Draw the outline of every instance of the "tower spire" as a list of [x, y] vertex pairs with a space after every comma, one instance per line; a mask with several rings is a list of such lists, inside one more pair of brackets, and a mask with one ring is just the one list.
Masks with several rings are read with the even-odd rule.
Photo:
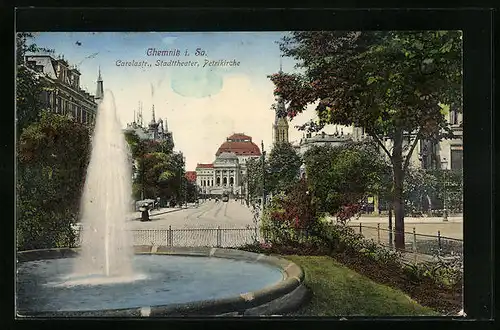
[[154, 104], [152, 106], [152, 123], [156, 123], [155, 117], [155, 113]]
[[141, 127], [143, 126], [143, 122], [142, 109], [142, 103], [143, 102], [139, 101], [139, 112], [140, 120], [139, 122]]
[[99, 66], [97, 83], [97, 87], [95, 99], [98, 104], [103, 98], [103, 82], [102, 80], [100, 66]]
[[280, 68], [279, 73], [280, 73], [284, 72], [282, 70], [282, 55], [280, 55]]

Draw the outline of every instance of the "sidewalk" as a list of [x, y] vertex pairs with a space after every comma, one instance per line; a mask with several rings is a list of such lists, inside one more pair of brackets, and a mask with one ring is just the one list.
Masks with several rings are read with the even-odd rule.
[[[426, 223], [434, 224], [441, 223], [463, 223], [463, 217], [451, 216], [453, 217], [448, 217], [448, 221], [444, 221], [442, 217], [405, 217], [404, 220], [405, 224]], [[356, 224], [363, 223], [361, 224], [378, 223], [388, 223], [388, 216], [362, 216], [358, 219], [354, 218], [349, 221], [349, 224]], [[334, 221], [336, 221], [336, 217], [328, 217]], [[394, 224], [395, 219], [393, 215], [392, 220]]]

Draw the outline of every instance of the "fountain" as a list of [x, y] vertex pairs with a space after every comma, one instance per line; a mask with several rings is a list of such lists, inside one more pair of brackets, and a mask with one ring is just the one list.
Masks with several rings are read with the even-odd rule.
[[127, 217], [132, 194], [131, 170], [128, 153], [128, 147], [116, 115], [113, 95], [108, 91], [99, 107], [93, 139], [91, 157], [87, 172], [87, 176], [81, 204], [83, 230], [81, 252], [75, 263], [75, 274], [86, 275], [105, 275], [105, 277], [132, 277], [131, 261], [133, 254], [130, 231], [125, 230]]
[[25, 251], [18, 252], [16, 312], [20, 317], [37, 316], [156, 316], [179, 315], [257, 315], [274, 314], [296, 308], [306, 296], [307, 291], [302, 284], [303, 273], [300, 267], [284, 259], [236, 250], [217, 248], [177, 248], [170, 246], [134, 246], [131, 233], [127, 228], [127, 221], [131, 195], [132, 178], [129, 160], [128, 147], [117, 119], [113, 94], [107, 90], [98, 110], [85, 186], [81, 202], [82, 237], [80, 249], [56, 249]]

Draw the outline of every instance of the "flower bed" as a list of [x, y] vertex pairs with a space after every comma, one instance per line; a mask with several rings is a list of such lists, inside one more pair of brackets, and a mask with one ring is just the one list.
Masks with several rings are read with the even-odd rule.
[[[316, 256], [327, 255], [376, 282], [394, 287], [406, 293], [422, 305], [432, 308], [443, 314], [456, 315], [462, 308], [462, 272], [459, 265], [451, 265], [439, 259], [435, 262], [416, 264], [404, 264], [399, 252], [387, 249], [365, 239], [351, 228], [344, 225], [333, 224], [335, 225], [318, 224], [315, 228], [304, 229], [282, 228], [286, 233], [282, 232], [276, 235], [279, 239], [271, 240], [266, 243], [243, 246], [239, 249], [260, 253], [282, 255]], [[270, 232], [267, 237], [272, 237]], [[287, 237], [286, 241], [282, 237]]]

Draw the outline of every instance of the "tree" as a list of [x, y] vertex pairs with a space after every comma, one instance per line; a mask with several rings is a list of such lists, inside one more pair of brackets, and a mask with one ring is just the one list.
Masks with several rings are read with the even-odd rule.
[[[135, 190], [135, 198], [153, 198], [160, 197], [163, 199], [169, 199], [174, 198], [178, 200], [183, 200], [185, 195], [186, 183], [184, 180], [184, 161], [181, 154], [167, 154], [159, 152], [145, 153], [139, 160], [139, 166], [137, 170], [138, 175], [135, 180], [136, 187]], [[140, 197], [142, 191], [143, 197]]]
[[312, 202], [315, 206], [318, 213], [332, 213], [335, 208], [328, 196], [329, 196], [331, 188], [330, 169], [333, 160], [336, 159], [341, 150], [340, 148], [335, 148], [328, 146], [314, 146], [306, 151], [303, 157], [306, 168], [306, 174], [308, 183], [312, 198]]
[[[312, 196], [312, 201], [319, 213], [337, 214], [347, 207], [353, 209], [358, 209], [367, 196], [384, 193], [389, 183], [387, 177], [390, 170], [387, 163], [374, 145], [367, 143], [354, 143], [336, 147], [326, 146], [317, 146], [312, 148], [305, 153], [304, 158], [306, 165], [307, 179]], [[353, 204], [358, 207], [352, 208]]]
[[133, 185], [133, 194], [135, 199], [160, 197], [166, 200], [174, 197], [178, 199], [184, 196], [183, 188], [185, 185], [182, 180], [184, 173], [184, 162], [181, 155], [173, 153], [173, 142], [170, 140], [163, 141], [151, 140], [143, 140], [133, 131], [126, 131], [124, 134], [129, 145], [134, 162], [138, 167], [134, 169], [136, 174]]
[[153, 153], [148, 153], [143, 156], [139, 171], [138, 180], [143, 184], [144, 198], [157, 198], [160, 194], [160, 184], [169, 181], [176, 174], [172, 172], [170, 155], [158, 152]]
[[279, 143], [274, 145], [269, 155], [268, 170], [269, 171], [266, 176], [266, 191], [276, 193], [284, 190], [290, 186], [298, 182], [299, 171], [302, 164], [301, 158], [290, 143]]
[[[461, 31], [388, 32], [337, 32], [294, 32], [291, 37], [285, 37], [279, 45], [284, 54], [298, 60], [298, 66], [304, 69], [304, 74], [276, 74], [270, 77], [276, 87], [275, 93], [288, 103], [287, 114], [292, 118], [305, 109], [307, 105], [319, 101], [316, 110], [320, 119], [319, 127], [325, 124], [353, 125], [363, 128], [380, 147], [390, 160], [393, 174], [392, 200], [396, 219], [396, 248], [404, 248], [404, 207], [403, 184], [413, 150], [420, 139], [438, 140], [451, 137], [453, 133], [444, 117], [450, 108], [460, 112], [462, 107], [461, 84], [462, 75], [461, 62]], [[384, 142], [385, 137], [392, 142], [392, 148], [388, 148]]]
[[16, 36], [16, 60], [17, 64], [16, 79], [16, 113], [18, 138], [20, 137], [24, 129], [32, 123], [38, 121], [40, 114], [44, 107], [41, 97], [42, 92], [47, 88], [43, 83], [39, 76], [32, 70], [28, 68], [25, 64], [24, 58], [27, 52], [35, 53], [43, 51], [50, 52], [54, 51], [39, 47], [35, 44], [29, 41], [34, 37], [32, 33], [18, 33]]
[[[428, 212], [438, 209], [442, 210], [446, 207], [447, 211], [458, 212], [462, 212], [463, 196], [463, 176], [461, 171], [457, 171], [437, 169], [432, 170], [418, 169], [412, 169], [405, 177], [405, 201], [407, 209], [412, 212], [419, 213], [426, 211]], [[446, 204], [444, 201], [446, 198]]]
[[18, 220], [16, 224], [18, 237], [18, 248], [45, 248], [57, 246], [67, 246], [72, 239], [71, 224], [76, 221], [80, 205], [80, 199], [86, 175], [86, 170], [89, 160], [91, 146], [89, 128], [85, 125], [74, 121], [65, 116], [43, 111], [39, 122], [33, 123], [24, 130], [20, 137], [18, 152], [17, 190], [18, 194]]
[[198, 195], [198, 191], [197, 193], [198, 188], [195, 182], [191, 182], [186, 179], [185, 184], [186, 182], [186, 197], [188, 202], [196, 202]]
[[424, 169], [409, 167], [409, 172], [405, 175], [404, 186], [404, 194], [406, 215], [412, 213], [417, 214], [423, 212], [426, 205], [428, 209], [427, 211], [431, 211], [430, 209], [437, 194], [437, 189], [439, 189], [439, 183], [436, 176], [431, 172]]
[[[246, 174], [244, 180], [248, 186], [248, 193], [251, 198], [258, 198], [262, 197], [263, 189], [263, 182], [262, 177], [263, 173], [262, 162], [262, 158], [252, 158], [247, 160], [246, 166], [247, 168]], [[264, 168], [270, 168], [267, 161]]]

